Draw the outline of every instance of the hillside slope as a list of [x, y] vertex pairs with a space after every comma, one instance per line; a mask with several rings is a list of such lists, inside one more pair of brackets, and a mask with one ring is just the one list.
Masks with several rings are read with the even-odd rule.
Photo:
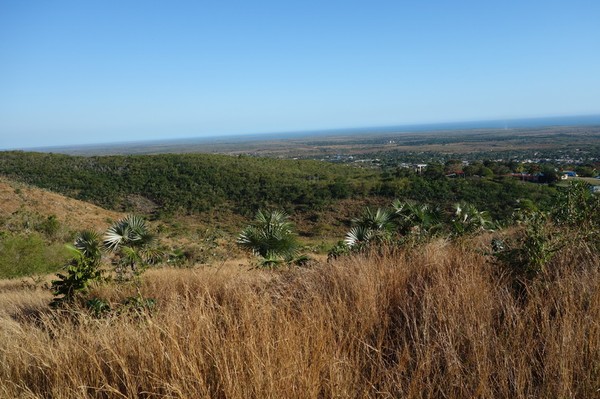
[[18, 211], [37, 213], [44, 216], [55, 215], [59, 222], [74, 230], [88, 229], [103, 230], [109, 225], [109, 220], [117, 220], [125, 215], [121, 213], [107, 210], [89, 203], [66, 197], [62, 195], [16, 182], [0, 177], [0, 217], [6, 217]]
[[253, 214], [255, 210], [266, 205], [318, 207], [334, 199], [367, 194], [370, 188], [363, 186], [375, 172], [314, 161], [291, 161], [257, 158], [202, 154], [100, 157], [74, 157], [65, 155], [17, 152], [1, 152], [0, 157], [0, 173], [9, 178], [54, 191], [110, 209], [135, 211], [139, 213], [138, 208], [145, 213], [151, 213], [153, 209], [160, 209], [160, 213], [198, 213], [230, 205], [235, 212]]
[[360, 200], [373, 197], [398, 198], [433, 203], [442, 208], [450, 209], [455, 202], [466, 201], [481, 209], [487, 209], [496, 220], [509, 218], [519, 199], [527, 198], [542, 206], [553, 192], [551, 187], [530, 184], [503, 177], [457, 179], [445, 178], [442, 165], [423, 175], [418, 175], [408, 170], [360, 168], [315, 161], [289, 160], [208, 154], [167, 154], [163, 155], [80, 157], [63, 155], [13, 151], [0, 153], [0, 175], [116, 211], [125, 211], [152, 216], [157, 219], [179, 215], [197, 215], [212, 211], [233, 213], [250, 218], [259, 208], [276, 207], [291, 212], [320, 211], [345, 199]]

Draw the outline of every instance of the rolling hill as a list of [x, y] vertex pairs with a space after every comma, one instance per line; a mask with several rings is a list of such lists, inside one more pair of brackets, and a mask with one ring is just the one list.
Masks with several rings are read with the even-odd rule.
[[58, 221], [74, 230], [89, 229], [100, 230], [104, 229], [114, 220], [121, 218], [124, 214], [104, 209], [98, 206], [25, 184], [0, 177], [0, 217], [7, 217], [18, 211], [23, 211], [48, 216], [55, 215]]

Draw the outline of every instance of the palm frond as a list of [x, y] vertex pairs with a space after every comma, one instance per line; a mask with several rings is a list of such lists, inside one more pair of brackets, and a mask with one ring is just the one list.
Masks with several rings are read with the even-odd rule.
[[134, 248], [129, 246], [122, 246], [120, 249], [120, 254], [124, 263], [132, 265], [132, 264], [139, 263], [143, 261], [142, 257], [138, 251]]
[[146, 245], [153, 241], [153, 236], [149, 231], [147, 227], [146, 222], [142, 217], [134, 215], [128, 215], [128, 216], [114, 223], [107, 230], [103, 238], [103, 243], [106, 248], [112, 251], [118, 250], [120, 246], [125, 245], [141, 246]]
[[244, 229], [238, 237], [237, 244], [241, 247], [253, 253], [266, 259], [268, 258], [279, 257], [285, 259], [294, 257], [298, 251], [298, 246], [295, 235], [293, 231], [293, 224], [289, 221], [288, 216], [285, 212], [277, 211], [264, 211], [260, 210], [257, 214], [252, 224]]
[[484, 211], [480, 211], [472, 204], [463, 202], [455, 204], [455, 214], [451, 225], [454, 231], [454, 234], [460, 235], [474, 232], [480, 230], [488, 230], [493, 228], [493, 223], [488, 212]]
[[373, 230], [366, 226], [358, 225], [351, 228], [348, 232], [345, 237], [344, 242], [347, 246], [351, 248], [367, 244], [372, 240], [375, 234]]
[[152, 247], [146, 247], [139, 249], [139, 254], [145, 264], [154, 265], [161, 263], [165, 257], [165, 251], [158, 248]]
[[86, 230], [81, 232], [76, 238], [73, 246], [85, 257], [91, 260], [98, 261], [101, 256], [101, 248], [99, 234], [93, 231]]

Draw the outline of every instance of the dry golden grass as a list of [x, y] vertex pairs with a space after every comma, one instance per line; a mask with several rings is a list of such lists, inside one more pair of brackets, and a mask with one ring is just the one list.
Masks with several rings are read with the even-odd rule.
[[84, 229], [103, 230], [111, 224], [107, 220], [119, 220], [124, 214], [104, 209], [86, 202], [80, 201], [42, 189], [16, 182], [0, 177], [0, 216], [7, 216], [19, 210], [23, 210], [38, 213], [45, 216], [55, 215], [60, 222], [76, 230]]
[[[119, 315], [98, 320], [86, 315], [65, 317], [53, 315], [45, 309], [50, 296], [42, 290], [3, 286], [0, 295], [0, 397], [14, 398], [447, 398], [600, 398], [600, 260], [583, 249], [572, 249], [556, 257], [551, 272], [529, 285], [527, 300], [516, 300], [508, 280], [472, 244], [456, 245], [438, 241], [417, 250], [342, 259], [332, 264], [275, 272], [252, 270], [234, 265], [187, 270], [154, 270], [145, 275], [141, 293], [157, 299], [158, 308], [150, 315]], [[130, 286], [102, 286], [93, 292], [115, 303], [136, 291]]]

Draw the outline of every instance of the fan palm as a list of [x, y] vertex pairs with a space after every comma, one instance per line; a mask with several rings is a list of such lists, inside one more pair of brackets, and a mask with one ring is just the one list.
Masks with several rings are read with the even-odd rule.
[[382, 242], [389, 241], [393, 234], [395, 227], [391, 213], [383, 209], [379, 208], [375, 211], [367, 208], [361, 217], [353, 220], [354, 226], [346, 235], [344, 242], [349, 248], [358, 248], [373, 242]]
[[150, 233], [145, 220], [139, 216], [133, 215], [129, 215], [123, 219], [116, 222], [108, 228], [104, 236], [103, 243], [105, 248], [112, 251], [115, 251], [124, 246], [135, 247], [143, 247], [149, 245], [154, 239], [153, 235]]
[[459, 235], [472, 233], [479, 230], [487, 230], [492, 228], [493, 224], [488, 212], [484, 211], [478, 211], [476, 207], [471, 204], [463, 202], [455, 204], [455, 214], [451, 224], [454, 234]]
[[138, 266], [145, 266], [158, 263], [162, 260], [164, 253], [155, 246], [155, 237], [150, 231], [144, 219], [135, 215], [130, 215], [116, 222], [108, 228], [103, 238], [103, 247], [112, 252], [118, 253], [120, 266], [127, 266], [131, 268], [134, 273], [138, 272]]
[[80, 254], [89, 260], [93, 263], [99, 263], [101, 256], [101, 251], [102, 247], [98, 233], [91, 231], [87, 230], [83, 231], [77, 236], [73, 246]]
[[431, 234], [438, 230], [441, 226], [440, 222], [441, 218], [439, 209], [433, 208], [426, 204], [418, 204], [413, 201], [405, 201], [395, 200], [392, 204], [397, 222], [400, 229], [401, 233], [405, 234], [412, 233], [422, 236]]
[[293, 224], [289, 221], [289, 217], [285, 212], [279, 211], [265, 211], [259, 210], [252, 224], [244, 229], [239, 236], [237, 242], [239, 246], [261, 257], [265, 260], [265, 265], [274, 265], [281, 261], [289, 262], [297, 255], [299, 248], [294, 231]]

